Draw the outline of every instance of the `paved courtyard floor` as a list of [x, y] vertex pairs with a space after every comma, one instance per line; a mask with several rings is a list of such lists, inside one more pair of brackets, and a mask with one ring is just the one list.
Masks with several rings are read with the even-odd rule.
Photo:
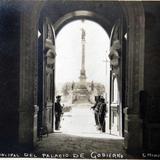
[[60, 131], [63, 133], [85, 137], [103, 138], [120, 139], [122, 139], [122, 137], [111, 135], [107, 129], [108, 128], [108, 124], [106, 121], [106, 133], [102, 133], [101, 131], [97, 130], [96, 125], [95, 127], [94, 113], [91, 107], [93, 105], [85, 103], [87, 104], [76, 104], [72, 106], [72, 110], [69, 112], [65, 112], [62, 118], [61, 123], [61, 127]]
[[35, 152], [41, 155], [43, 152], [44, 156], [52, 156], [58, 155], [61, 157], [55, 157], [58, 158], [69, 158], [67, 157], [74, 158], [104, 158], [102, 159], [111, 158], [121, 158], [125, 157], [125, 152], [123, 148], [124, 144], [123, 138], [107, 134], [108, 133], [102, 133], [96, 129], [95, 123], [94, 120], [94, 115], [91, 109], [90, 110], [91, 105], [87, 104], [82, 104], [84, 105], [76, 105], [72, 106], [72, 110], [69, 112], [65, 112], [62, 119], [61, 128], [60, 130], [56, 132], [49, 135], [49, 137], [44, 137], [43, 140], [38, 142], [37, 145]]
[[[117, 139], [119, 140], [114, 139], [98, 138], [100, 139], [95, 138], [83, 137], [70, 135], [62, 133], [56, 133], [49, 135], [49, 137], [43, 139], [43, 141], [38, 142], [38, 147], [37, 147], [35, 152], [41, 155], [41, 153], [48, 154], [49, 154], [49, 157], [47, 158], [50, 158], [50, 155], [54, 155], [56, 154], [63, 155], [67, 155], [71, 158], [80, 158], [78, 157], [73, 157], [74, 154], [78, 155], [82, 154], [83, 156], [82, 158], [108, 158], [123, 158], [126, 156], [123, 147], [123, 140]], [[61, 158], [69, 158], [67, 157], [58, 157]], [[103, 153], [103, 157], [101, 156]]]

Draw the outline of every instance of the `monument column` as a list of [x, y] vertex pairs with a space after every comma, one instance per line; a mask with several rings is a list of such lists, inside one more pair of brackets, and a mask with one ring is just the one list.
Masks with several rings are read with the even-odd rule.
[[[81, 67], [80, 71], [79, 82], [77, 84], [78, 86], [73, 91], [74, 96], [77, 97], [72, 101], [75, 101], [79, 103], [85, 103], [87, 102], [88, 104], [89, 97], [89, 93], [87, 87], [86, 78], [85, 63], [85, 37], [86, 35], [85, 30], [82, 26], [81, 31], [81, 41], [82, 49], [82, 53], [81, 58], [82, 56], [81, 63]], [[82, 25], [84, 22], [84, 20], [82, 20]]]
[[82, 49], [82, 58], [81, 65], [80, 76], [79, 79], [80, 77], [80, 82], [83, 83], [87, 82], [86, 81], [86, 77], [85, 64], [85, 36], [86, 34], [84, 28], [81, 29], [82, 33], [81, 37]]

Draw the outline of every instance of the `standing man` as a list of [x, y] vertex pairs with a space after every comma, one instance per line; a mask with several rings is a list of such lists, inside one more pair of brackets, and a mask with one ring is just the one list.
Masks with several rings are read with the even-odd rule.
[[101, 97], [100, 99], [101, 103], [99, 109], [99, 115], [100, 129], [102, 132], [105, 132], [106, 128], [105, 130], [105, 123], [106, 125], [105, 120], [107, 110], [105, 101], [104, 97]]
[[97, 127], [98, 125], [98, 109], [97, 105], [99, 101], [99, 97], [97, 96], [95, 96], [95, 105], [92, 107], [91, 107], [94, 111], [95, 121]]
[[60, 105], [61, 97], [59, 94], [57, 97], [56, 95], [55, 109], [55, 129], [58, 130], [59, 130], [60, 126], [61, 115], [64, 113], [62, 112], [63, 108], [61, 104]]

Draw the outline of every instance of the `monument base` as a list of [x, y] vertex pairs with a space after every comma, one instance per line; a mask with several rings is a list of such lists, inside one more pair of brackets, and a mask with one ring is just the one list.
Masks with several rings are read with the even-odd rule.
[[87, 89], [77, 89], [73, 91], [72, 102], [73, 103], [89, 103], [89, 93]]

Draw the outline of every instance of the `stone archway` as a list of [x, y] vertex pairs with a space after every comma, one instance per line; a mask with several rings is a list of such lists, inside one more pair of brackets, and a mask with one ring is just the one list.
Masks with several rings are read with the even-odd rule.
[[[119, 2], [119, 4], [123, 9], [127, 24], [128, 35], [127, 46], [127, 56], [126, 81], [126, 95], [126, 99], [124, 113], [125, 111], [125, 148], [130, 150], [135, 149], [142, 149], [142, 120], [140, 119], [139, 98], [139, 93], [143, 90], [143, 86], [144, 78], [143, 80], [144, 72], [143, 70], [144, 66], [144, 13], [143, 7], [141, 2], [136, 2], [132, 3], [132, 5], [128, 2]], [[30, 7], [30, 12], [22, 11], [21, 18], [21, 31], [20, 66], [20, 89], [19, 126], [19, 143], [28, 146], [32, 146], [34, 141], [34, 136], [36, 128], [36, 121], [33, 121], [36, 119], [35, 98], [36, 97], [35, 93], [37, 82], [36, 80], [37, 76], [37, 39], [38, 23], [41, 10], [45, 2], [34, 2]], [[33, 118], [35, 115], [35, 119]]]
[[102, 15], [98, 15], [97, 13], [91, 11], [83, 10], [79, 10], [75, 11], [68, 13], [61, 17], [60, 17], [58, 21], [55, 21], [57, 22], [53, 24], [55, 31], [56, 35], [58, 33], [63, 26], [72, 21], [78, 19], [87, 19], [92, 20], [96, 22], [102, 26], [108, 34], [109, 36], [108, 29], [110, 26], [111, 28], [111, 25], [109, 21], [104, 17]]

